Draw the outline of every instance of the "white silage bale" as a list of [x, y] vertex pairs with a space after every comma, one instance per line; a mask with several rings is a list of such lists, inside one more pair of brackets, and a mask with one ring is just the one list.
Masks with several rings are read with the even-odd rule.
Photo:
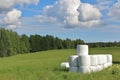
[[112, 66], [112, 62], [110, 62], [109, 61], [108, 66]]
[[103, 66], [104, 65], [97, 65], [97, 70], [100, 71], [104, 69]]
[[100, 65], [104, 64], [104, 60], [103, 55], [97, 55], [98, 63], [98, 65]]
[[107, 55], [103, 55], [103, 59], [102, 57], [103, 60], [103, 64], [107, 63]]
[[91, 66], [95, 66], [98, 65], [97, 56], [95, 55], [90, 55], [90, 60]]
[[104, 67], [105, 68], [109, 67], [109, 63], [106, 63], [103, 65]]
[[88, 73], [92, 72], [90, 68], [91, 67], [86, 66], [82, 66], [80, 67], [79, 68], [79, 72], [82, 73]]
[[90, 66], [91, 71], [93, 72], [97, 72], [98, 70], [97, 66]]
[[77, 55], [88, 55], [88, 45], [78, 45], [77, 48]]
[[69, 70], [69, 72], [78, 72], [78, 67], [70, 67]]
[[69, 63], [70, 67], [78, 67], [78, 55], [71, 55], [69, 58]]
[[111, 61], [110, 66], [112, 66], [112, 62]]
[[102, 55], [102, 64], [105, 64], [106, 62], [106, 56], [104, 55]]
[[86, 55], [82, 56], [79, 56], [78, 59], [78, 65], [81, 66], [90, 66], [91, 62], [90, 64], [90, 56], [88, 55], [84, 56]]
[[104, 59], [105, 57], [104, 62], [107, 63], [107, 55], [104, 55]]
[[62, 67], [69, 68], [69, 62], [63, 62], [59, 65]]
[[112, 63], [112, 55], [107, 55], [107, 61], [108, 63]]

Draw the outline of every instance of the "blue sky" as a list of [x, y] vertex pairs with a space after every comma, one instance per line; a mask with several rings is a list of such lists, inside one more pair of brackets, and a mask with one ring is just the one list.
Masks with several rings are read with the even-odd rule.
[[[5, 0], [1, 0], [0, 7], [0, 27], [3, 27], [7, 29], [11, 29], [17, 32], [21, 35], [22, 34], [32, 35], [36, 34], [45, 35], [47, 34], [59, 37], [63, 39], [68, 38], [74, 39], [79, 38], [85, 41], [86, 42], [101, 42], [116, 41], [120, 41], [120, 16], [120, 0], [9, 0], [11, 1]], [[9, 5], [4, 5], [7, 4]]]

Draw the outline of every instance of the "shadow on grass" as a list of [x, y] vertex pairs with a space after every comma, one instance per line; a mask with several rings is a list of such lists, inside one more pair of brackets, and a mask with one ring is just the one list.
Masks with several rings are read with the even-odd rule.
[[65, 72], [68, 72], [69, 70], [69, 68], [55, 68], [53, 71]]
[[113, 61], [113, 64], [120, 64], [120, 61]]

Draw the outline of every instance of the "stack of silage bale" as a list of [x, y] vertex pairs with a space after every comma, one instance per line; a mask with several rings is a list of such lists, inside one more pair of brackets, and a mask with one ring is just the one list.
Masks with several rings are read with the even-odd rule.
[[88, 45], [78, 45], [77, 48], [77, 55], [71, 55], [69, 58], [69, 63], [66, 64], [69, 64], [69, 71], [72, 72], [74, 72], [87, 73], [99, 71], [103, 70], [103, 69], [108, 67], [112, 65], [112, 55], [108, 54], [104, 55], [106, 54], [101, 54], [97, 55], [99, 54], [95, 55], [88, 55]]
[[78, 66], [78, 71], [82, 73], [85, 73], [90, 72], [90, 63], [91, 65], [90, 60], [90, 56], [88, 54], [88, 46], [86, 45], [78, 45], [77, 48], [78, 62], [79, 68]]

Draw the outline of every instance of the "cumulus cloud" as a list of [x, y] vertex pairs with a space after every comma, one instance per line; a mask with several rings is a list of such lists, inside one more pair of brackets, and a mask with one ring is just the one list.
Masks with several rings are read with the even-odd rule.
[[[43, 11], [43, 15], [40, 15], [48, 18], [52, 18], [57, 19], [55, 20], [62, 24], [66, 27], [76, 27], [80, 26], [81, 28], [81, 26], [90, 27], [98, 25], [102, 24], [101, 23], [100, 18], [102, 15], [100, 11], [92, 5], [87, 3], [81, 3], [80, 0], [57, 0], [53, 5], [49, 5], [45, 7]], [[42, 19], [40, 20], [47, 21], [43, 19]]]
[[4, 16], [3, 22], [7, 24], [13, 24], [20, 23], [19, 18], [21, 17], [22, 13], [20, 10], [14, 9], [13, 10], [8, 12], [5, 17]]
[[19, 27], [21, 24], [20, 17], [22, 16], [22, 12], [21, 11], [14, 8], [14, 6], [18, 5], [22, 6], [21, 5], [23, 6], [25, 4], [33, 4], [37, 5], [40, 0], [0, 0], [0, 25], [6, 26], [8, 29], [11, 29]]
[[63, 23], [70, 24], [76, 24], [78, 21], [78, 17], [79, 13], [78, 13], [77, 9], [80, 3], [80, 1], [78, 0], [60, 0], [56, 1], [53, 5], [47, 6], [45, 7], [44, 12], [45, 16], [52, 17], [56, 18], [58, 21]]
[[[8, 27], [6, 28], [12, 28], [10, 29], [15, 28], [16, 25], [17, 26], [21, 25], [20, 18], [22, 14], [22, 12], [20, 10], [14, 9], [10, 11], [9, 11], [1, 21], [1, 25], [2, 24], [6, 26]], [[13, 25], [14, 27], [12, 27]]]
[[91, 5], [87, 3], [84, 3], [80, 4], [80, 5], [78, 9], [79, 15], [80, 16], [78, 16], [80, 21], [87, 21], [98, 20], [101, 16], [102, 15], [98, 9]]

